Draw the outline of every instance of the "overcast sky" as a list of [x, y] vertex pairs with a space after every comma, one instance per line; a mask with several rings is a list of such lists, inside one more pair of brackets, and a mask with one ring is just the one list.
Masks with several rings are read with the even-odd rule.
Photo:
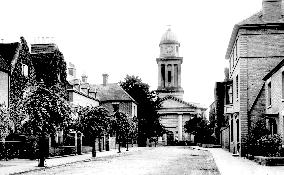
[[229, 64], [224, 58], [234, 24], [244, 20], [260, 10], [262, 5], [262, 0], [169, 0], [82, 0], [78, 1], [66, 0], [50, 0], [46, 1], [36, 0], [12, 0], [6, 1], [0, 0], [0, 39], [4, 39], [4, 42], [12, 42], [19, 41], [19, 36], [24, 36], [29, 44], [33, 43], [36, 37], [54, 37], [57, 45], [64, 55], [66, 61], [75, 64], [78, 72], [76, 77], [80, 77], [83, 72], [87, 74], [90, 83], [102, 83], [102, 73], [109, 73], [109, 82], [120, 82], [127, 74], [139, 76], [146, 83], [150, 85], [151, 90], [156, 90], [158, 82], [158, 76], [156, 59], [159, 55], [159, 41], [167, 29], [167, 25], [171, 25], [172, 31], [176, 34], [181, 45], [180, 54], [184, 60], [182, 67], [182, 86], [185, 92], [184, 100], [190, 102], [198, 102], [208, 107], [214, 100], [214, 82], [224, 80], [224, 68]]

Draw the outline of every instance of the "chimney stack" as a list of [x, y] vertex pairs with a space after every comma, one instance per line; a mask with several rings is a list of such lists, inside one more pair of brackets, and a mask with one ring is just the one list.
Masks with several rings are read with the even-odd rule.
[[225, 68], [224, 71], [225, 78], [224, 81], [228, 81], [229, 79], [229, 68]]
[[103, 78], [103, 84], [105, 87], [108, 83], [108, 76], [110, 75], [106, 74], [102, 74]]
[[271, 22], [278, 21], [282, 16], [282, 0], [263, 0], [262, 5], [262, 19], [266, 22]]
[[82, 76], [82, 83], [87, 83], [87, 78], [89, 77], [85, 74], [82, 74], [81, 78]]
[[75, 65], [70, 62], [69, 61], [68, 69], [67, 78], [72, 80], [73, 79], [77, 78], [76, 77], [76, 70]]

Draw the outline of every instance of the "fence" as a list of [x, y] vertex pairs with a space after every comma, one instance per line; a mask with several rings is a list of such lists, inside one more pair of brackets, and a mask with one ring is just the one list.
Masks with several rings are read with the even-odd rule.
[[0, 160], [5, 159], [5, 160], [12, 159], [18, 157], [19, 157], [21, 150], [22, 152], [21, 146], [22, 148], [21, 141], [0, 141]]

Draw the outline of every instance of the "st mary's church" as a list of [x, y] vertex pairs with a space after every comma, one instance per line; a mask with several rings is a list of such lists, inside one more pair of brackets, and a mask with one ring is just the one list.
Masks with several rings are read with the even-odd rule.
[[180, 57], [179, 52], [180, 44], [175, 34], [169, 28], [163, 35], [159, 44], [160, 50], [160, 56], [156, 59], [158, 66], [158, 87], [156, 91], [158, 95], [162, 100], [161, 109], [157, 112], [160, 116], [160, 121], [165, 127], [165, 129], [169, 132], [159, 139], [159, 143], [166, 145], [170, 145], [174, 141], [193, 141], [195, 136], [185, 133], [184, 128], [185, 122], [189, 120], [193, 117], [204, 117], [206, 109], [200, 105], [196, 103], [190, 103], [183, 100], [184, 91], [181, 85], [181, 66], [183, 62], [183, 57]]

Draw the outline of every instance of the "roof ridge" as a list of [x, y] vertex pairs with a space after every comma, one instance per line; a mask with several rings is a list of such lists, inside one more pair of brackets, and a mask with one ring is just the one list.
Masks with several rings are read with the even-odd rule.
[[131, 95], [118, 84], [120, 83], [116, 83], [125, 93], [129, 96], [131, 100], [132, 100], [136, 103], [138, 103], [134, 100], [136, 99], [133, 99]]

